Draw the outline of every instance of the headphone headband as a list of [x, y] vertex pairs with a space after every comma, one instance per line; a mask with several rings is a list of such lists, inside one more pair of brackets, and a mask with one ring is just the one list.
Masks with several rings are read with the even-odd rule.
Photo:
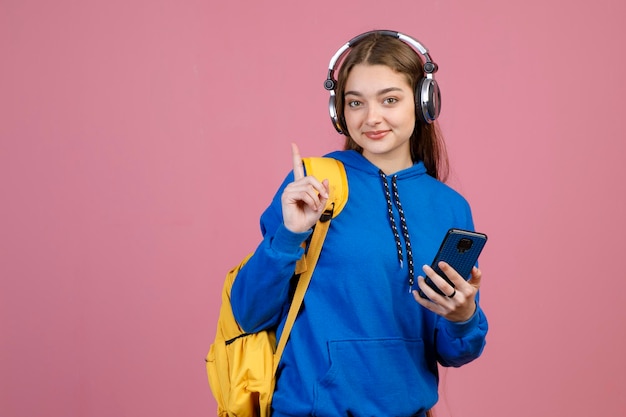
[[384, 30], [375, 30], [366, 32], [356, 36], [340, 47], [330, 60], [328, 70], [327, 77], [324, 83], [324, 88], [330, 92], [329, 109], [331, 120], [337, 131], [343, 134], [347, 134], [347, 130], [339, 119], [336, 107], [336, 90], [337, 82], [334, 77], [335, 67], [347, 53], [349, 49], [353, 47], [366, 37], [373, 34], [378, 34], [395, 38], [410, 46], [417, 52], [424, 56], [425, 61], [423, 68], [426, 75], [418, 84], [415, 92], [416, 110], [419, 119], [426, 123], [433, 123], [439, 115], [441, 104], [439, 87], [434, 79], [434, 73], [438, 70], [438, 66], [432, 61], [427, 48], [416, 39], [396, 31]]

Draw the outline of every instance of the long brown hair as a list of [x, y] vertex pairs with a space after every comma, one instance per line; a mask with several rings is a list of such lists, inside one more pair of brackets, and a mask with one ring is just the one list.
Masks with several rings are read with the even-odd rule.
[[[420, 56], [408, 45], [393, 37], [374, 32], [361, 40], [349, 51], [338, 72], [336, 98], [336, 110], [340, 121], [345, 127], [344, 110], [344, 95], [346, 81], [353, 67], [358, 64], [379, 65], [385, 65], [393, 70], [406, 76], [410, 86], [415, 90], [420, 80], [424, 77], [423, 62]], [[426, 167], [427, 173], [433, 177], [445, 182], [449, 173], [448, 158], [444, 141], [437, 122], [430, 124], [423, 122], [416, 118], [416, 127], [410, 139], [411, 158], [414, 162], [422, 161]], [[345, 128], [346, 137], [344, 149], [362, 152], [362, 148], [350, 137]]]

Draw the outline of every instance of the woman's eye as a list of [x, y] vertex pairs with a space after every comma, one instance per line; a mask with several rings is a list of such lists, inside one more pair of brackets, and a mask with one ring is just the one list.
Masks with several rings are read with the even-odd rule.
[[386, 98], [384, 101], [385, 104], [393, 104], [399, 101], [397, 100], [399, 99], [392, 97], [388, 97], [390, 98]]
[[354, 100], [348, 102], [348, 106], [352, 108], [360, 106], [362, 104], [358, 101]]

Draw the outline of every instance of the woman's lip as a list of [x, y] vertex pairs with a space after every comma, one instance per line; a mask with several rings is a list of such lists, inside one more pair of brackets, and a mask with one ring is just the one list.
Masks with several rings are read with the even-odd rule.
[[382, 130], [378, 131], [370, 131], [364, 132], [364, 135], [370, 139], [374, 140], [378, 140], [383, 138], [389, 131], [390, 130]]

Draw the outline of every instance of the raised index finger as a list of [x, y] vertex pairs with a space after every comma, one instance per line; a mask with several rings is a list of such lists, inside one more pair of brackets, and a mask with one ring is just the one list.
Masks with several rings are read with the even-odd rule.
[[303, 165], [298, 146], [294, 143], [292, 143], [292, 154], [293, 164], [294, 180], [298, 180], [304, 177], [304, 169]]

